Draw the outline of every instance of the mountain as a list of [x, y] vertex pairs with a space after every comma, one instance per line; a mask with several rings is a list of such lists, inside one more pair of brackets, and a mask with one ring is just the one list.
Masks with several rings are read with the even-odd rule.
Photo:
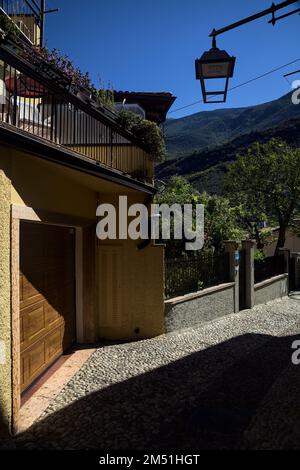
[[205, 150], [195, 151], [191, 154], [180, 158], [175, 158], [171, 160], [167, 160], [156, 167], [156, 175], [158, 179], [167, 179], [173, 175], [179, 175], [183, 176], [187, 179], [200, 191], [206, 191], [212, 194], [222, 194], [224, 177], [229, 163], [233, 161], [237, 155], [243, 152], [254, 142], [259, 141], [263, 143], [275, 137], [281, 138], [294, 146], [300, 146], [300, 106], [291, 105], [298, 109], [298, 117], [284, 121], [277, 125], [264, 130], [256, 130], [242, 134], [226, 143], [214, 147], [206, 148]]
[[290, 119], [300, 116], [300, 106], [293, 105], [291, 99], [291, 93], [290, 93], [274, 101], [259, 105], [249, 107], [200, 112], [180, 119], [172, 119], [166, 122], [165, 127], [165, 133], [168, 152], [170, 158], [175, 158], [179, 156], [191, 154], [193, 152], [212, 148], [233, 140], [241, 135], [250, 133], [254, 131], [263, 131], [278, 125]]

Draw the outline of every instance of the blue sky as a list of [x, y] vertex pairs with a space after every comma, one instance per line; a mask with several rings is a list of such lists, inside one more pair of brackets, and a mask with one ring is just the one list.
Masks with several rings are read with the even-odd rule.
[[[173, 110], [201, 99], [200, 85], [195, 79], [194, 60], [212, 46], [208, 34], [214, 28], [219, 28], [270, 6], [272, 0], [85, 0], [48, 0], [47, 7], [60, 7], [60, 12], [48, 15], [46, 26], [47, 46], [56, 47], [67, 53], [84, 72], [89, 71], [95, 84], [99, 84], [99, 76], [106, 84], [109, 80], [115, 89], [135, 91], [171, 91], [177, 98]], [[275, 28], [267, 23], [268, 18], [261, 19], [220, 36], [217, 45], [237, 57], [235, 76], [231, 81], [230, 86], [236, 85], [288, 62], [300, 58], [300, 15], [295, 15], [277, 23]], [[175, 118], [205, 110], [206, 111], [222, 107], [236, 107], [252, 105], [272, 100], [290, 91], [290, 86], [283, 77], [284, 73], [300, 68], [300, 62], [250, 85], [232, 92], [225, 105], [208, 105], [200, 104], [169, 115]]]

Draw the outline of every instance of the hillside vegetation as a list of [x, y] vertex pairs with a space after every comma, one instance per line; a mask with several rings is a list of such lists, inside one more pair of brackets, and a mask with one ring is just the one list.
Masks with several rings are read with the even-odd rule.
[[[176, 151], [170, 156], [174, 157], [155, 167], [157, 178], [165, 180], [174, 175], [184, 176], [196, 188], [201, 191], [206, 191], [212, 194], [222, 194], [224, 177], [229, 163], [235, 160], [238, 155], [242, 153], [253, 143], [257, 141], [264, 143], [273, 138], [280, 138], [293, 146], [300, 146], [300, 106], [292, 105], [290, 94], [273, 102], [249, 108], [216, 111], [201, 113], [178, 120], [170, 121], [168, 125], [172, 129], [173, 137], [169, 137], [167, 132], [167, 145], [169, 152], [173, 145], [178, 149], [184, 147], [190, 151], [180, 157]], [[198, 149], [191, 151], [192, 147], [197, 140]], [[175, 129], [179, 129], [179, 136], [174, 135]], [[209, 147], [206, 141], [211, 141]]]
[[195, 150], [199, 151], [209, 147], [211, 148], [220, 145], [233, 139], [241, 135], [255, 131], [262, 131], [278, 125], [290, 119], [300, 116], [300, 106], [293, 105], [291, 101], [291, 93], [288, 94], [274, 101], [259, 105], [243, 108], [225, 109], [201, 112], [179, 119], [172, 119], [166, 122], [165, 127], [165, 133], [168, 153], [170, 158], [190, 154]]

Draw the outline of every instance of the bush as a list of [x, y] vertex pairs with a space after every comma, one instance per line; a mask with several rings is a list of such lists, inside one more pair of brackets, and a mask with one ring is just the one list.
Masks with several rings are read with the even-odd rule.
[[161, 130], [157, 124], [151, 121], [142, 118], [142, 117], [130, 112], [125, 111], [121, 111], [118, 116], [118, 122], [123, 128], [132, 133], [145, 145], [149, 154], [151, 159], [156, 162], [161, 162], [165, 159], [166, 155], [166, 148], [163, 135]]
[[0, 29], [2, 29], [7, 36], [14, 37], [18, 37], [20, 32], [11, 19], [9, 18], [4, 14], [1, 14], [0, 12]]
[[255, 251], [254, 260], [257, 261], [262, 261], [266, 259], [266, 256], [263, 250], [259, 249], [261, 250], [257, 250]]

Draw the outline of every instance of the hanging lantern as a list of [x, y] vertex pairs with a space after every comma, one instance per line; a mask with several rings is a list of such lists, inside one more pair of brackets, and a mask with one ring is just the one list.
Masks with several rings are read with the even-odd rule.
[[[229, 55], [225, 50], [221, 50], [216, 47], [216, 40], [214, 36], [213, 40], [213, 44], [211, 49], [203, 54], [201, 58], [195, 60], [196, 75], [196, 79], [200, 81], [204, 103], [221, 103], [226, 102], [229, 80], [233, 76], [236, 58]], [[207, 90], [206, 80], [212, 80], [215, 79], [225, 79], [224, 85], [221, 90]], [[217, 98], [213, 100], [208, 97]]]

